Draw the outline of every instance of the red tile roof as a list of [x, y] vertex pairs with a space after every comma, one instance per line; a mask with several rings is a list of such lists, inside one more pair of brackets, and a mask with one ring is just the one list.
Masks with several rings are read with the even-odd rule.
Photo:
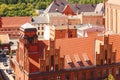
[[[80, 68], [80, 66], [89, 66], [94, 64], [95, 56], [95, 40], [105, 41], [104, 40], [104, 36], [97, 36], [92, 35], [92, 36], [84, 38], [72, 38], [56, 39], [55, 42], [55, 46], [57, 49], [60, 48], [60, 55], [61, 57], [65, 57], [65, 68], [68, 69], [76, 67], [74, 68]], [[109, 35], [109, 43], [113, 43], [113, 53], [116, 49], [117, 50], [116, 57], [116, 61], [119, 62], [120, 62], [120, 35]], [[46, 44], [44, 45], [49, 45], [50, 43], [50, 41], [43, 41], [42, 43]]]
[[[87, 38], [73, 38], [59, 39], [56, 40], [56, 46], [57, 48], [60, 47], [60, 55], [63, 56], [69, 55], [69, 56], [73, 62], [73, 63], [77, 63], [75, 61], [75, 57], [73, 56], [78, 55], [80, 59], [83, 63], [83, 65], [87, 66], [91, 64], [94, 64], [94, 59], [95, 61], [94, 56], [95, 53], [94, 52], [95, 43], [95, 39], [103, 40], [103, 37], [89, 37]], [[68, 64], [66, 63], [65, 67], [69, 68], [68, 67]], [[85, 62], [88, 61], [90, 62]]]
[[0, 25], [2, 25], [2, 27], [19, 27], [23, 24], [29, 22], [27, 23], [31, 23], [31, 17], [2, 17], [0, 18], [1, 22], [0, 20]]

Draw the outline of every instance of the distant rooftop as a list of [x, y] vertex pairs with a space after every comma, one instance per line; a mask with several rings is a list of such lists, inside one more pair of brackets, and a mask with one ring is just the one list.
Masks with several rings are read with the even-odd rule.
[[33, 22], [32, 20], [33, 25], [35, 23], [49, 23], [49, 15], [47, 14], [41, 14], [41, 15], [33, 17]]
[[104, 14], [102, 13], [90, 12], [86, 12], [82, 13], [82, 15], [87, 16], [102, 16]]
[[0, 37], [1, 44], [9, 44], [9, 35], [7, 34], [1, 34]]
[[97, 31], [95, 30], [100, 31], [104, 31], [105, 30], [104, 26], [101, 26], [89, 24], [79, 24], [81, 25], [77, 25], [76, 28], [80, 30], [91, 31]]
[[49, 8], [45, 8], [47, 9], [43, 12], [49, 13], [53, 12], [57, 12], [62, 13], [67, 5], [69, 5], [69, 6], [72, 10], [74, 13], [75, 14], [83, 12], [94, 12], [96, 5], [94, 4], [70, 4], [66, 1], [68, 0], [55, 0], [57, 1], [53, 1], [48, 7]]
[[16, 27], [16, 28], [21, 26], [23, 24], [27, 22], [31, 23], [31, 17], [0, 17], [0, 23], [1, 21], [0, 25], [2, 25], [2, 27]]
[[60, 30], [69, 29], [67, 28], [71, 29], [75, 29], [77, 28], [73, 25], [67, 26], [69, 25], [64, 25], [62, 26], [55, 26], [53, 27], [57, 30]]
[[28, 31], [35, 30], [36, 32], [36, 28], [29, 23], [27, 23], [23, 24], [20, 28], [20, 30], [24, 31]]

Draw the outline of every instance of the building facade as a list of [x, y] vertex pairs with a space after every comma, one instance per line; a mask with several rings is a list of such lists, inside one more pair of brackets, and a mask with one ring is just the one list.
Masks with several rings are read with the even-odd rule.
[[0, 17], [0, 34], [8, 34], [10, 38], [10, 39], [14, 39], [19, 38], [19, 32], [18, 34], [19, 30], [19, 27], [23, 24], [27, 22], [31, 23], [31, 17]]
[[113, 33], [115, 33], [119, 34], [120, 32], [120, 26], [119, 28], [120, 24], [119, 22], [120, 18], [120, 3], [119, 5], [120, 1], [118, 0], [113, 0], [115, 1], [111, 0], [108, 0], [106, 3], [106, 12], [105, 10], [106, 14], [106, 18], [105, 25], [107, 30], [109, 31], [113, 31]]
[[62, 26], [51, 26], [50, 29], [50, 39], [55, 40], [53, 39], [58, 39], [71, 38], [76, 38], [77, 35], [77, 31], [75, 26], [71, 25], [71, 26], [64, 25]]
[[[101, 80], [107, 78], [108, 75], [111, 74], [113, 75], [115, 79], [119, 80], [120, 78], [120, 63], [118, 51], [115, 50], [119, 49], [114, 45], [117, 44], [113, 42], [114, 39], [112, 38], [116, 37], [119, 38], [120, 36], [116, 36], [112, 37], [110, 36], [106, 36], [83, 38], [77, 38], [59, 39], [47, 41], [38, 41], [37, 38], [36, 32], [37, 30], [32, 26], [31, 25], [27, 26], [23, 25], [20, 29], [20, 35], [21, 35], [19, 40], [18, 49], [16, 57], [15, 66], [15, 80]], [[98, 43], [96, 40], [100, 41], [102, 43]]]

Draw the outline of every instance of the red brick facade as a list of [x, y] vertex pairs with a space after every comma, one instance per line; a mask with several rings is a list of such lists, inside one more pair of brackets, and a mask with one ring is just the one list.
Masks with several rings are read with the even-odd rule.
[[69, 15], [75, 15], [73, 11], [70, 7], [69, 5], [66, 5], [62, 13], [62, 14]]
[[87, 23], [92, 24], [102, 26], [104, 26], [105, 25], [103, 15], [99, 16], [98, 14], [98, 16], [94, 15], [87, 16], [83, 15], [81, 20], [81, 24], [89, 24]]
[[[50, 28], [50, 37], [51, 39], [74, 38], [77, 36], [77, 31], [76, 28], [73, 25], [72, 28], [70, 28], [66, 26], [61, 26], [59, 27], [59, 26], [54, 27], [54, 26], [51, 26], [51, 28]], [[58, 28], [57, 28], [58, 27]]]
[[[103, 40], [103, 37], [96, 37], [96, 39], [101, 40], [104, 42], [104, 45], [100, 45], [100, 56], [95, 53], [94, 52], [94, 43], [95, 38], [93, 37], [87, 38], [83, 38], [75, 39], [77, 38], [71, 39], [60, 39], [53, 41], [52, 40], [48, 41], [37, 41], [36, 30], [34, 29], [27, 29], [25, 30], [21, 29], [20, 35], [24, 37], [20, 37], [20, 41], [18, 45], [18, 50], [16, 58], [15, 71], [15, 80], [100, 80], [104, 79], [110, 74], [111, 74], [118, 80], [120, 79], [120, 63], [116, 63], [116, 52], [113, 52], [112, 47], [114, 46], [108, 42], [110, 41], [109, 35], [108, 37], [105, 36]], [[106, 61], [106, 63], [101, 64], [102, 62], [99, 63], [100, 60], [101, 62], [103, 59], [103, 62]], [[97, 65], [93, 64], [94, 60], [96, 61]], [[77, 52], [79, 53], [79, 56], [74, 54]], [[95, 54], [97, 55], [95, 60]], [[81, 56], [84, 55], [83, 57]], [[79, 58], [80, 56], [80, 60]]]
[[10, 38], [18, 38], [19, 36], [19, 32], [18, 34], [19, 28], [22, 24], [23, 24], [27, 22], [31, 23], [31, 17], [0, 17], [0, 34], [8, 34]]

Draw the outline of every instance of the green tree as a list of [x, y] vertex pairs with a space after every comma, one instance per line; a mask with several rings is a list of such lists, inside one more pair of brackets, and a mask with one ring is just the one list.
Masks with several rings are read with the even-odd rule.
[[112, 74], [109, 74], [108, 79], [109, 80], [115, 80]]

